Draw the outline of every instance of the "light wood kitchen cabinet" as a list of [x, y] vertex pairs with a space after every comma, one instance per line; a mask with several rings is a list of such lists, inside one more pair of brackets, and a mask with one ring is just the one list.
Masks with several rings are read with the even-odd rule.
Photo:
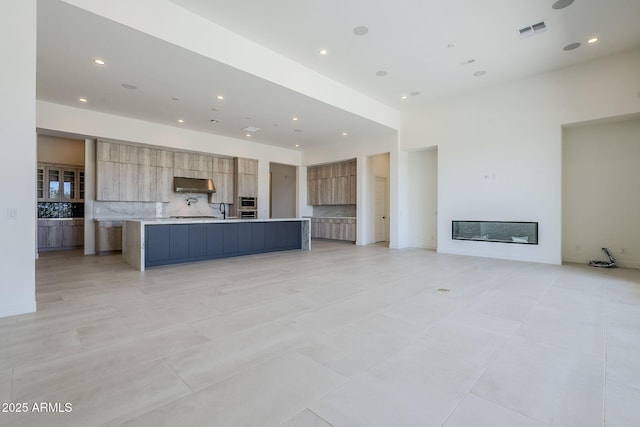
[[173, 193], [173, 181], [174, 171], [173, 167], [167, 167], [157, 166], [154, 168], [156, 177], [156, 201], [165, 202], [169, 202]]
[[97, 172], [96, 176], [97, 188], [96, 200], [115, 201], [120, 200], [120, 164], [115, 162], [97, 160]]
[[78, 247], [84, 246], [84, 220], [80, 219], [38, 219], [38, 250], [51, 250]]
[[307, 171], [308, 199], [308, 205], [339, 205], [356, 204], [357, 199], [356, 190], [357, 186], [356, 171], [356, 159], [348, 161], [332, 164], [309, 167]]
[[174, 168], [174, 159], [173, 152], [165, 150], [159, 149], [153, 149], [155, 152], [155, 163], [152, 163], [153, 166], [170, 168]]
[[311, 237], [313, 238], [337, 240], [352, 241], [356, 240], [356, 218], [311, 218]]
[[99, 220], [95, 228], [96, 232], [95, 243], [96, 241], [96, 253], [99, 255], [103, 253], [107, 253], [122, 250], [122, 221], [108, 221]]
[[209, 195], [209, 203], [219, 203], [234, 204], [234, 172], [235, 168], [233, 158], [217, 157], [212, 157], [212, 178], [217, 192]]
[[189, 168], [185, 169], [186, 173], [178, 176], [199, 177], [210, 177], [210, 156], [191, 153], [176, 153], [172, 151], [99, 140], [97, 146], [97, 200], [104, 201], [154, 201], [169, 202], [172, 192], [174, 172], [174, 162], [190, 167], [201, 167], [208, 171], [197, 171]]
[[[209, 197], [210, 203], [234, 203], [235, 172], [236, 168], [232, 157], [216, 157], [206, 153], [180, 152], [131, 144], [97, 140], [97, 200], [102, 201], [154, 202], [169, 202], [173, 195], [173, 180], [174, 176], [193, 178], [213, 179], [217, 192]], [[257, 195], [257, 161], [244, 158], [240, 168], [252, 179], [243, 177], [243, 184], [251, 194]], [[46, 192], [44, 181], [46, 171], [42, 171], [42, 180], [38, 180], [38, 191]]]
[[73, 166], [49, 164], [42, 163], [37, 166], [36, 184], [37, 198], [38, 201], [54, 202], [81, 202], [84, 198], [84, 170]]
[[236, 180], [236, 199], [240, 197], [258, 197], [258, 160], [242, 158], [235, 158]]
[[120, 162], [120, 145], [119, 143], [103, 141], [104, 140], [97, 140], [96, 155], [98, 161]]

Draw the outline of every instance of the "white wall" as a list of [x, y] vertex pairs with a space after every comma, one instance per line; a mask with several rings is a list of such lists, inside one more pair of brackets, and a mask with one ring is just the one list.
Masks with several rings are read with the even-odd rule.
[[563, 226], [562, 253], [563, 261], [585, 263], [594, 259], [607, 259], [600, 249], [607, 246], [621, 266], [640, 268], [640, 118], [636, 117], [613, 123], [599, 123], [565, 128], [563, 134]]
[[435, 250], [437, 246], [437, 194], [438, 152], [436, 147], [424, 150], [414, 151], [409, 154], [408, 171], [410, 178], [408, 185], [408, 191], [411, 201], [411, 212], [407, 219], [410, 231], [408, 245], [414, 247], [431, 249]]
[[45, 135], [37, 135], [37, 158], [38, 162], [55, 163], [59, 164], [84, 166], [85, 160], [85, 143], [84, 139], [80, 140], [76, 140], [67, 138], [61, 138]]
[[0, 203], [0, 317], [35, 311], [35, 254], [36, 206], [35, 183], [36, 153], [35, 112], [36, 50], [36, 0], [13, 0], [4, 3], [0, 17], [0, 57], [2, 61], [2, 70], [0, 106], [0, 137], [4, 154], [0, 158], [0, 181], [4, 183]]
[[291, 218], [296, 216], [296, 194], [297, 190], [296, 175], [296, 166], [284, 165], [275, 163], [271, 163], [270, 168], [272, 180], [272, 190], [271, 199], [272, 205], [271, 209], [273, 218]]
[[[406, 151], [438, 145], [438, 251], [442, 252], [560, 264], [561, 260], [561, 128], [563, 124], [640, 112], [640, 50], [634, 50], [606, 58], [506, 84], [437, 103], [420, 112], [406, 115], [401, 133], [401, 148]], [[539, 245], [509, 245], [485, 242], [455, 241], [450, 238], [452, 220], [511, 220], [539, 222]], [[411, 199], [407, 198], [405, 210], [411, 211]]]

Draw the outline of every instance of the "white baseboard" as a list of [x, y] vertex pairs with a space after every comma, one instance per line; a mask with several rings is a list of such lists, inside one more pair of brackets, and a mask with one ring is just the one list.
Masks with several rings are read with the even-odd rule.
[[36, 302], [34, 301], [32, 302], [23, 304], [13, 305], [0, 305], [0, 318], [5, 317], [28, 313], [36, 312]]

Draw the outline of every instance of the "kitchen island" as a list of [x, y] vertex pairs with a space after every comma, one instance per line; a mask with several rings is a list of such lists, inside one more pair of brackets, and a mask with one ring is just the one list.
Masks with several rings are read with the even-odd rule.
[[290, 250], [311, 250], [310, 220], [306, 218], [262, 219], [234, 219], [188, 218], [159, 218], [153, 219], [127, 220], [123, 222], [122, 241], [122, 255], [126, 263], [141, 271], [150, 267], [270, 252]]

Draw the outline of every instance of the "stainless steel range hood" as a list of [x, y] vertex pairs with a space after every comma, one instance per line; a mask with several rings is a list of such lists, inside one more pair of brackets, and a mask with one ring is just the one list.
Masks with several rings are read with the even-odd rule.
[[184, 177], [174, 177], [174, 191], [177, 192], [200, 193], [216, 193], [216, 190], [213, 181], [210, 179], [188, 178]]

